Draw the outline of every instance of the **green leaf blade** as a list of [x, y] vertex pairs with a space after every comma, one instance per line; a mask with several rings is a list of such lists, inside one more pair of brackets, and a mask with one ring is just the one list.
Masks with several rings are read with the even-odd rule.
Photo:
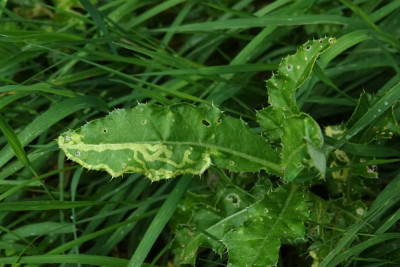
[[308, 41], [299, 48], [294, 55], [290, 55], [283, 59], [279, 65], [277, 73], [272, 76], [266, 83], [268, 92], [270, 106], [257, 112], [257, 120], [263, 130], [264, 135], [272, 142], [279, 145], [281, 149], [281, 161], [282, 171], [286, 180], [292, 181], [305, 169], [313, 168], [317, 169], [321, 177], [325, 177], [326, 165], [326, 158], [323, 146], [323, 139], [319, 125], [310, 116], [305, 113], [301, 112], [296, 102], [295, 95], [296, 91], [304, 84], [311, 74], [312, 70], [319, 55], [336, 43], [336, 39], [332, 37], [326, 37], [316, 40]]
[[226, 234], [222, 240], [228, 249], [229, 259], [230, 266], [271, 266], [277, 264], [280, 244], [280, 238], [286, 238], [289, 242], [303, 237], [305, 232], [305, 228], [303, 223], [309, 216], [305, 200], [298, 186], [293, 184], [286, 187], [280, 187], [277, 191], [269, 193], [262, 200], [257, 202], [250, 207], [248, 214], [249, 218], [242, 227], [237, 228]]
[[14, 131], [2, 115], [0, 115], [0, 130], [3, 134], [4, 135], [15, 154], [19, 161], [27, 167], [35, 174], [35, 172], [28, 158], [22, 145]]
[[[218, 254], [222, 255], [224, 248], [224, 244], [220, 241], [224, 236], [228, 232], [233, 228], [241, 226], [247, 218], [247, 210], [254, 200], [248, 195], [234, 187], [228, 187], [217, 195], [213, 194], [207, 195], [203, 195], [189, 194], [185, 200], [180, 206], [176, 216], [177, 220], [173, 223], [176, 233], [173, 245], [173, 250], [176, 255], [176, 261], [180, 264], [195, 264], [197, 252], [200, 246], [210, 248]], [[183, 215], [188, 212], [191, 212], [190, 219], [182, 220]]]
[[139, 172], [154, 180], [167, 179], [182, 174], [201, 174], [212, 164], [234, 171], [258, 171], [264, 168], [267, 172], [279, 175], [280, 171], [278, 154], [262, 137], [255, 134], [242, 120], [224, 116], [219, 109], [209, 106], [196, 107], [188, 104], [179, 104], [168, 107], [142, 104], [130, 110], [116, 110], [103, 118], [92, 121], [75, 131], [68, 131], [60, 136], [57, 141], [60, 147], [70, 159], [89, 169], [105, 170], [113, 176], [118, 176], [128, 172]]
[[282, 150], [282, 167], [284, 171], [284, 176], [286, 179], [291, 181], [305, 168], [317, 167], [320, 172], [321, 176], [324, 176], [323, 170], [326, 165], [326, 161], [324, 153], [317, 153], [317, 151], [321, 149], [323, 144], [323, 137], [319, 125], [308, 114], [302, 113], [299, 115], [285, 119], [283, 125]]
[[280, 110], [287, 116], [289, 116], [300, 113], [299, 108], [297, 106], [294, 95], [295, 91], [307, 80], [318, 57], [323, 52], [336, 42], [336, 39], [330, 37], [327, 37], [316, 40], [308, 41], [299, 48], [296, 53], [283, 59], [279, 65], [277, 74], [267, 81], [267, 86], [269, 98], [269, 103], [278, 110]]

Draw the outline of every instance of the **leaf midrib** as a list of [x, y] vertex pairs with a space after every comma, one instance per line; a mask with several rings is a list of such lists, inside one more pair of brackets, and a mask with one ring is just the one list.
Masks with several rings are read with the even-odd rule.
[[[295, 191], [299, 186], [297, 185], [293, 185], [290, 189], [290, 191], [287, 200], [278, 217], [275, 221], [275, 222], [270, 229], [271, 230], [267, 232], [269, 233], [263, 238], [262, 243], [260, 247], [264, 247], [265, 243], [269, 238], [271, 234], [274, 230], [278, 223], [282, 221], [283, 216], [286, 211], [286, 210], [294, 195]], [[264, 250], [259, 249], [257, 253], [253, 258], [254, 259], [253, 264], [259, 258], [261, 250], [262, 251]]]
[[93, 144], [63, 144], [63, 147], [67, 149], [78, 149], [81, 151], [88, 151], [92, 150], [100, 152], [106, 150], [111, 150], [130, 149], [130, 146], [135, 146], [139, 144], [154, 144], [177, 145], [189, 145], [219, 150], [233, 155], [241, 157], [250, 161], [258, 163], [278, 173], [281, 173], [281, 169], [280, 165], [242, 152], [225, 147], [220, 146], [216, 145], [196, 142], [191, 142], [183, 141], [185, 142], [177, 141], [148, 141], [146, 142], [139, 142], [121, 143]]

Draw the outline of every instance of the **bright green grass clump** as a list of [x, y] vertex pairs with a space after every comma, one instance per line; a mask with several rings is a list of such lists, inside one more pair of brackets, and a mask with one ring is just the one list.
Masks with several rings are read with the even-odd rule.
[[[187, 264], [198, 266], [312, 266], [400, 266], [399, 232], [400, 170], [399, 126], [400, 72], [400, 1], [374, 1], [264, 1], [188, 1], [178, 0], [156, 1], [10, 1], [0, 1], [0, 222], [0, 266], [22, 263], [31, 266], [51, 265], [104, 266], [161, 266]], [[90, 131], [92, 144], [83, 143], [81, 127], [89, 122], [103, 122], [104, 118], [111, 119]], [[136, 116], [124, 122], [125, 115], [112, 120], [121, 110], [138, 110], [146, 106], [146, 118]], [[75, 161], [88, 168], [98, 164], [113, 167], [111, 175], [99, 168], [82, 169]], [[77, 147], [61, 147], [70, 140], [73, 132]], [[123, 139], [132, 146], [122, 151], [117, 143]], [[110, 147], [103, 135], [112, 134], [115, 139]], [[172, 122], [172, 117], [180, 117], [185, 123]], [[154, 179], [177, 178], [151, 182], [144, 175]]]

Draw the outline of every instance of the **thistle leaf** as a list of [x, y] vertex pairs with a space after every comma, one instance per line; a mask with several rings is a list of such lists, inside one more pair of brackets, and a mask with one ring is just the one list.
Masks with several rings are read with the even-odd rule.
[[278, 73], [273, 75], [273, 77], [266, 81], [270, 105], [282, 111], [286, 117], [299, 114], [300, 112], [297, 106], [294, 95], [296, 91], [309, 77], [312, 71], [312, 69], [319, 55], [328, 49], [333, 44], [337, 41], [331, 37], [327, 37], [316, 40], [308, 41], [299, 48], [296, 52], [296, 54], [288, 56], [282, 60], [278, 68]]
[[[363, 131], [359, 132], [351, 138], [351, 142], [364, 144], [368, 144], [383, 139], [391, 139], [396, 132], [394, 130], [398, 125], [394, 111], [395, 103], [384, 111], [379, 108], [377, 109], [378, 113], [373, 116], [375, 122], [364, 126]], [[350, 175], [355, 175], [367, 178], [378, 178], [378, 169], [376, 165], [365, 165], [365, 162], [375, 159], [375, 156], [370, 157], [355, 155], [348, 156], [344, 151], [336, 149], [332, 154], [332, 158], [330, 164], [331, 167], [353, 165], [351, 169], [347, 168], [338, 171], [332, 172], [332, 177], [339, 180], [346, 181]], [[325, 133], [326, 135], [339, 140], [345, 136], [352, 127], [362, 119], [365, 114], [379, 101], [379, 97], [366, 93], [362, 93], [359, 99], [356, 107], [350, 119], [345, 123], [338, 125], [333, 125], [325, 127]], [[387, 102], [382, 102], [382, 109], [390, 104]], [[345, 161], [340, 159], [345, 157], [343, 155], [348, 159]], [[342, 154], [341, 158], [337, 156]]]
[[[367, 127], [361, 132], [356, 135], [352, 138], [352, 142], [363, 143], [368, 143], [372, 142], [376, 140], [385, 139], [391, 139], [393, 136], [393, 132], [391, 129], [398, 124], [396, 118], [394, 114], [394, 104], [392, 106], [382, 113], [380, 109], [378, 109], [379, 113], [373, 116], [376, 118], [375, 122]], [[346, 129], [350, 129], [362, 116], [368, 112], [368, 110], [380, 99], [376, 96], [374, 96], [367, 93], [362, 93], [359, 99], [358, 103], [354, 112], [351, 117], [345, 125]], [[385, 106], [389, 104], [386, 102]]]
[[100, 170], [105, 170], [113, 176], [119, 176], [127, 172], [136, 172], [144, 174], [153, 181], [170, 178], [180, 174], [201, 174], [212, 164], [234, 171], [259, 171], [263, 169], [272, 174], [281, 175], [278, 152], [271, 148], [263, 138], [252, 131], [245, 122], [239, 119], [223, 115], [219, 109], [211, 106], [201, 106], [197, 107], [189, 104], [178, 104], [167, 107], [155, 105], [141, 104], [132, 109], [115, 110], [106, 117], [91, 121], [79, 129], [63, 133], [58, 139], [58, 145], [70, 159], [89, 169]]
[[176, 231], [176, 233], [172, 248], [176, 256], [175, 260], [178, 265], [183, 264], [195, 264], [198, 248], [203, 247], [210, 248], [218, 254], [222, 255], [225, 247], [221, 240], [225, 234], [233, 228], [241, 226], [247, 218], [247, 208], [251, 205], [254, 200], [242, 191], [232, 187], [229, 187], [217, 194], [211, 194], [200, 196], [193, 194], [187, 194], [186, 198], [177, 211], [175, 217], [179, 218], [187, 211], [189, 206], [195, 201], [197, 201], [195, 205], [190, 210], [192, 214], [191, 218], [185, 222], [181, 220], [179, 224], [175, 221], [173, 227]]
[[284, 177], [289, 180], [293, 180], [305, 167], [315, 167], [320, 173], [322, 177], [324, 174], [326, 163], [325, 154], [320, 151], [323, 144], [323, 137], [319, 126], [308, 114], [302, 113], [300, 115], [288, 118], [284, 120], [282, 142], [282, 167], [285, 172]]
[[303, 238], [305, 232], [305, 228], [303, 223], [309, 216], [305, 200], [301, 192], [298, 185], [292, 184], [285, 187], [280, 187], [277, 191], [266, 194], [265, 197], [248, 208], [248, 215], [249, 219], [240, 227], [234, 229], [225, 235], [222, 241], [227, 247], [229, 258], [229, 266], [271, 266], [276, 265], [279, 257], [280, 239], [283, 238], [292, 242], [297, 239]]
[[284, 171], [284, 178], [291, 181], [304, 169], [313, 168], [317, 169], [320, 175], [324, 178], [326, 166], [326, 156], [323, 147], [323, 138], [318, 124], [308, 115], [300, 111], [295, 100], [295, 92], [310, 76], [313, 67], [319, 55], [328, 49], [328, 48], [337, 41], [332, 37], [327, 37], [316, 40], [308, 41], [297, 50], [296, 54], [284, 58], [279, 65], [277, 74], [267, 81], [267, 87], [270, 106], [262, 110], [257, 113], [257, 119], [265, 135], [269, 141], [275, 144], [279, 144], [282, 149], [281, 158], [282, 171]]

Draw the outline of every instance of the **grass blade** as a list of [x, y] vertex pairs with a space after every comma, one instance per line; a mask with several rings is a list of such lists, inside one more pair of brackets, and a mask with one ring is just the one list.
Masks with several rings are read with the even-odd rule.
[[384, 95], [377, 101], [375, 105], [370, 108], [367, 113], [354, 124], [344, 135], [334, 146], [335, 148], [339, 148], [359, 132], [367, 126], [372, 122], [384, 112], [397, 102], [400, 98], [400, 82], [395, 85]]
[[367, 213], [363, 219], [356, 223], [352, 226], [344, 233], [342, 237], [336, 245], [322, 262], [319, 266], [323, 267], [330, 266], [335, 266], [331, 264], [334, 259], [342, 250], [354, 237], [357, 232], [370, 221], [380, 217], [382, 214], [394, 205], [400, 200], [400, 174], [398, 174], [385, 188], [379, 195], [373, 203], [370, 209]]
[[34, 256], [12, 257], [8, 257], [0, 258], [0, 263], [5, 264], [15, 264], [19, 263], [30, 264], [83, 264], [87, 264], [95, 266], [125, 267], [128, 262], [128, 260], [111, 257], [102, 256], [96, 255], [81, 255], [44, 255]]
[[19, 161], [24, 165], [30, 170], [31, 170], [34, 175], [37, 176], [37, 174], [27, 156], [22, 145], [17, 136], [11, 127], [7, 122], [1, 114], [0, 116], [0, 129], [3, 133]]
[[352, 19], [341, 16], [333, 15], [301, 15], [295, 16], [289, 15], [271, 16], [256, 18], [243, 18], [209, 22], [191, 24], [167, 28], [154, 29], [153, 31], [160, 32], [164, 32], [173, 31], [181, 33], [186, 32], [193, 32], [197, 31], [202, 32], [208, 32], [225, 29], [240, 29], [257, 27], [278, 26], [306, 25], [309, 24], [340, 24], [344, 25], [357, 23]]
[[95, 201], [72, 201], [74, 202], [68, 201], [21, 201], [19, 202], [8, 202], [0, 203], [0, 211], [22, 211], [37, 210], [68, 209], [82, 207], [98, 205], [103, 205], [107, 203]]
[[130, 260], [128, 265], [129, 267], [142, 266], [143, 262], [157, 238], [169, 220], [175, 210], [187, 188], [190, 184], [194, 177], [190, 175], [186, 175], [181, 177], [170, 194], [161, 207], [159, 211], [148, 228], [143, 238], [135, 252]]
[[[86, 10], [91, 16], [98, 27], [103, 33], [106, 38], [108, 38], [110, 37], [110, 33], [109, 33], [107, 28], [98, 10], [92, 5], [90, 1], [86, 0], [80, 0], [81, 3]], [[115, 46], [110, 42], [108, 42], [110, 49], [114, 55], [115, 54], [117, 53]]]

